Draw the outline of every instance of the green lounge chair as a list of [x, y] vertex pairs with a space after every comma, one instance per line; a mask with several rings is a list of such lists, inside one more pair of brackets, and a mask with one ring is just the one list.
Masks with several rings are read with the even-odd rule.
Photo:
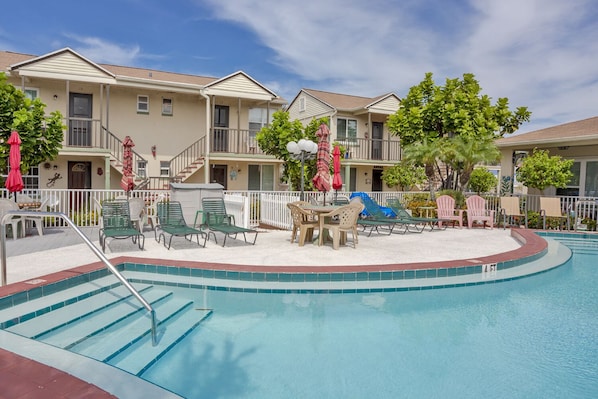
[[[404, 223], [395, 217], [387, 216], [377, 203], [368, 196], [361, 195], [353, 197], [351, 201], [355, 201], [359, 200], [364, 206], [364, 209], [367, 216], [359, 219], [356, 223], [362, 228], [364, 232], [369, 228], [368, 236], [370, 236], [374, 230], [379, 234], [383, 231], [387, 231], [389, 235], [394, 232], [404, 234], [407, 230], [407, 229]], [[405, 228], [401, 230], [395, 229], [398, 224]]]
[[[231, 236], [236, 239], [238, 234], [243, 234], [245, 243], [253, 245], [255, 244], [257, 238], [258, 232], [257, 230], [236, 226], [234, 216], [227, 213], [224, 201], [224, 199], [219, 197], [207, 197], [202, 199], [202, 209], [204, 217], [204, 223], [208, 230], [208, 241], [211, 234], [214, 238], [214, 240], [217, 244], [216, 232], [224, 233], [224, 240], [222, 246], [225, 246], [227, 237]], [[253, 242], [248, 242], [246, 233], [255, 234]]]
[[446, 229], [446, 223], [443, 227], [439, 227], [439, 219], [430, 217], [415, 217], [410, 214], [407, 211], [400, 202], [398, 198], [394, 197], [388, 197], [386, 201], [387, 201], [387, 206], [391, 208], [393, 212], [397, 215], [397, 218], [402, 220], [407, 223], [408, 228], [413, 228], [414, 230], [409, 231], [422, 232], [426, 226], [429, 226], [431, 231], [433, 230], [435, 226], [439, 229]]
[[105, 252], [106, 243], [108, 238], [119, 239], [123, 239], [132, 238], [133, 243], [138, 243], [139, 249], [143, 249], [145, 237], [133, 224], [131, 220], [129, 205], [128, 201], [124, 200], [116, 200], [114, 201], [104, 201], [102, 204], [102, 227], [99, 231], [99, 241], [103, 252]]
[[[196, 237], [198, 245], [200, 245], [200, 236], [204, 237], [203, 247], [205, 247], [207, 239], [207, 235], [202, 231], [188, 226], [184, 218], [180, 202], [174, 201], [168, 202], [159, 202], [156, 207], [157, 215], [157, 224], [155, 230], [155, 236], [158, 243], [164, 238], [164, 246], [170, 249], [173, 237], [184, 237], [191, 242], [194, 235]], [[171, 235], [167, 246], [166, 241], [166, 234]]]

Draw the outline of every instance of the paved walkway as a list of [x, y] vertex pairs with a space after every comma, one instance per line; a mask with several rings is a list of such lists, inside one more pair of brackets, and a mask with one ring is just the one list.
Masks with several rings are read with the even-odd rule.
[[[290, 243], [290, 231], [260, 230], [255, 246], [245, 244], [242, 239], [228, 239], [225, 247], [221, 247], [222, 237], [218, 237], [218, 245], [211, 239], [204, 248], [181, 238], [174, 238], [171, 250], [156, 242], [152, 231], [146, 231], [145, 249], [141, 251], [129, 240], [110, 240], [106, 254], [109, 259], [122, 256], [228, 264], [270, 266], [323, 266], [374, 265], [428, 262], [467, 259], [497, 254], [520, 248], [521, 244], [511, 236], [510, 230], [496, 229], [448, 229], [440, 231], [426, 231], [420, 234], [416, 233], [381, 235], [374, 233], [370, 236], [359, 234], [359, 242], [356, 249], [345, 245], [334, 251], [330, 243], [320, 247], [316, 244], [308, 243], [303, 247]], [[97, 261], [97, 256], [84, 244], [82, 239], [71, 228], [59, 229], [45, 229], [44, 236], [31, 235], [17, 240], [8, 239], [6, 243], [7, 261], [7, 278], [9, 283], [25, 280]], [[98, 227], [82, 229], [98, 248]]]

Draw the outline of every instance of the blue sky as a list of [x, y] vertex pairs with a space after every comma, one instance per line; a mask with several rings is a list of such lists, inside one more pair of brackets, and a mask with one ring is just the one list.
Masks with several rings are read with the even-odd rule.
[[290, 102], [302, 87], [361, 96], [375, 96], [394, 91], [400, 98], [423, 79], [426, 72], [432, 72], [437, 83], [473, 72], [484, 92], [494, 99], [508, 97], [512, 108], [526, 105], [532, 112], [532, 122], [521, 127], [520, 133], [598, 115], [598, 2], [591, 0], [207, 0], [75, 0], [29, 0], [8, 2], [2, 6], [3, 17], [0, 26], [0, 49], [40, 55], [65, 47], [70, 47], [96, 62], [218, 77], [242, 70]]

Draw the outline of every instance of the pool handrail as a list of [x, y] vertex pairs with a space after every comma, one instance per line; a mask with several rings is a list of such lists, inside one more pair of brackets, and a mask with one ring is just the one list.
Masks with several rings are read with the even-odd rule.
[[1, 254], [0, 265], [0, 275], [1, 277], [0, 286], [5, 286], [7, 283], [6, 237], [6, 222], [14, 216], [19, 216], [23, 217], [32, 216], [38, 216], [58, 217], [63, 219], [74, 230], [101, 261], [105, 264], [108, 269], [129, 291], [143, 306], [150, 314], [151, 320], [152, 345], [157, 346], [157, 334], [155, 310], [125, 278], [110, 261], [92, 242], [67, 215], [61, 212], [33, 211], [15, 211], [8, 211], [0, 221], [0, 250]]

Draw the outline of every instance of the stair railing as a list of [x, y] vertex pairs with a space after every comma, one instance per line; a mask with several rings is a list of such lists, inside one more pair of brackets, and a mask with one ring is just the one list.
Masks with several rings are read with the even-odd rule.
[[[155, 310], [125, 278], [111, 262], [106, 257], [77, 226], [67, 215], [61, 212], [15, 211], [9, 211], [4, 215], [0, 221], [0, 249], [1, 253], [0, 274], [1, 277], [0, 286], [5, 286], [7, 283], [6, 236], [6, 222], [10, 219], [15, 216], [25, 217], [30, 216], [38, 216], [58, 217], [67, 222], [82, 239], [92, 251], [105, 265], [108, 269], [129, 291], [142, 305], [150, 314], [151, 318], [151, 323], [152, 345], [157, 346], [157, 334]], [[18, 232], [13, 231], [13, 234], [18, 234]]]
[[170, 174], [171, 178], [175, 178], [199, 159], [205, 155], [205, 137], [203, 137], [198, 140], [186, 148], [181, 152], [175, 156], [170, 160]]

